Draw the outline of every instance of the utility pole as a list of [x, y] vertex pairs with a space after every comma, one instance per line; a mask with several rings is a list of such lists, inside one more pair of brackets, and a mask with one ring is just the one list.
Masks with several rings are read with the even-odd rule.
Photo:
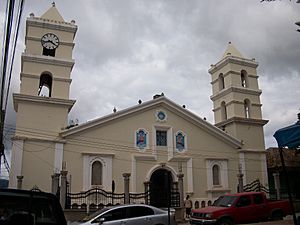
[[1, 112], [0, 113], [0, 176], [1, 174], [1, 168], [2, 156], [4, 156], [3, 132], [4, 128], [5, 115], [5, 111], [3, 108], [4, 104], [4, 95], [6, 76], [7, 67], [9, 48], [11, 31], [13, 18], [14, 4], [15, 0], [11, 0], [9, 1], [8, 2], [8, 12], [6, 28], [6, 32], [4, 48], [3, 50], [4, 54], [3, 60], [1, 82], [1, 86], [0, 107]]
[[0, 120], [1, 118], [0, 127], [0, 176], [2, 171], [1, 170], [2, 157], [3, 155], [3, 160], [5, 160], [4, 151], [3, 136], [4, 125], [5, 117], [5, 112], [6, 111], [2, 110], [2, 104], [1, 106], [1, 110], [0, 115], [1, 113], [0, 118], [1, 116]]

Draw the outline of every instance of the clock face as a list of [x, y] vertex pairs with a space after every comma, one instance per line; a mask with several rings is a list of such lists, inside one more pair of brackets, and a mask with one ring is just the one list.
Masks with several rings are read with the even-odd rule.
[[48, 33], [44, 35], [43, 36], [41, 39], [41, 43], [44, 48], [52, 50], [50, 49], [56, 49], [59, 45], [59, 41], [58, 37], [54, 34], [50, 33]]

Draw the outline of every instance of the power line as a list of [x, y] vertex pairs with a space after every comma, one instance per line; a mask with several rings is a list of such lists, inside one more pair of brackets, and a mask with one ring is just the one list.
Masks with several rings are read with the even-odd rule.
[[[67, 139], [62, 139], [53, 133], [46, 136], [43, 134], [43, 130], [37, 129], [33, 130], [25, 129], [20, 129], [20, 128], [15, 131], [22, 133], [26, 133], [26, 134], [35, 138], [54, 138], [48, 141], [56, 142], [60, 142], [58, 141], [64, 140], [68, 141], [68, 145], [81, 146], [87, 148], [99, 149], [109, 151], [115, 151], [123, 153], [125, 152], [130, 153], [142, 153], [142, 151], [138, 151], [134, 145], [134, 141], [130, 142], [127, 142], [114, 139], [115, 140], [102, 138], [87, 136], [83, 136], [80, 138], [72, 138], [68, 137]], [[218, 154], [231, 154], [231, 152], [222, 150], [216, 150], [210, 146], [199, 148], [187, 148], [188, 155], [188, 156], [195, 157], [212, 157]], [[224, 157], [230, 160], [239, 160], [238, 157], [227, 156]], [[165, 151], [157, 151], [157, 156], [165, 155]], [[154, 145], [149, 145], [149, 148], [145, 151], [154, 149], [158, 146]], [[248, 160], [253, 161], [258, 161], [254, 158], [248, 158]], [[178, 153], [178, 155], [182, 155], [186, 156], [187, 154], [183, 153]], [[45, 151], [42, 149], [36, 151]], [[42, 147], [46, 147], [43, 145], [39, 145]], [[203, 152], [208, 153], [203, 155]], [[12, 132], [11, 128], [9, 131]]]
[[20, 23], [22, 15], [24, 0], [20, 0], [17, 12], [16, 26], [14, 34], [13, 43], [12, 53], [10, 61], [9, 73], [9, 77], [8, 81], [6, 97], [4, 109], [6, 111], [8, 101], [8, 97], [10, 88], [12, 73], [14, 61], [16, 47], [19, 31]]
[[[24, 150], [24, 152], [26, 152], [32, 155], [40, 160], [46, 164], [52, 169], [59, 169], [54, 167], [54, 162], [49, 162], [37, 155], [40, 151], [36, 151]], [[119, 161], [131, 163], [132, 162], [130, 159], [126, 159], [118, 157], [115, 157], [113, 158]], [[197, 166], [193, 165], [192, 169], [201, 170], [207, 170], [207, 167], [200, 167], [198, 164]], [[264, 171], [262, 170], [257, 170], [257, 168], [250, 170], [247, 171], [250, 172], [255, 172], [260, 173]], [[35, 144], [31, 144], [34, 146], [39, 146], [44, 147], [42, 151], [47, 150], [51, 148], [47, 147], [41, 145]], [[143, 162], [138, 162], [145, 165], [153, 165], [153, 163], [145, 161], [141, 161]], [[75, 151], [69, 150], [64, 150], [64, 151], [78, 154], [82, 154], [83, 153]], [[225, 171], [239, 172], [239, 169], [233, 169], [227, 168], [227, 170]], [[16, 144], [16, 147], [19, 148], [20, 151], [22, 147], [20, 145]], [[187, 168], [191, 168], [189, 167], [187, 166]]]

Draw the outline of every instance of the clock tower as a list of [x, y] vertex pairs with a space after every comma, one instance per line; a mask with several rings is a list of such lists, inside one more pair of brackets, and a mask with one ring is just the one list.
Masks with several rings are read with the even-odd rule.
[[[48, 174], [50, 183], [50, 177], [53, 172], [60, 172], [62, 160], [62, 144], [59, 140], [59, 132], [67, 126], [68, 114], [76, 100], [69, 99], [69, 92], [71, 81], [71, 73], [74, 63], [72, 56], [74, 45], [74, 40], [77, 29], [75, 21], [65, 22], [54, 4], [40, 17], [35, 17], [32, 12], [26, 22], [26, 30], [25, 43], [26, 47], [22, 55], [21, 61], [20, 86], [20, 93], [13, 93], [14, 107], [17, 115], [15, 136], [13, 139], [12, 162], [10, 177], [10, 187], [16, 187], [17, 181], [17, 176], [24, 176], [23, 180], [23, 184], [30, 183], [28, 179], [33, 179], [36, 172], [31, 170], [29, 164], [35, 163], [39, 164], [45, 158], [48, 160], [53, 158], [53, 163], [50, 163], [49, 168], [42, 174]], [[46, 187], [50, 184], [42, 184]]]

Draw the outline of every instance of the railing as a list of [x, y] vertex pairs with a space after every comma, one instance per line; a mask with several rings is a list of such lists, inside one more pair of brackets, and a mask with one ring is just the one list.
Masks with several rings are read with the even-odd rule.
[[75, 193], [67, 193], [67, 195], [66, 208], [73, 209], [86, 209], [88, 206], [91, 210], [93, 208], [97, 209], [101, 209], [105, 206], [124, 204], [124, 193], [118, 194], [119, 193], [107, 192], [98, 188], [94, 188], [85, 192]]
[[[119, 193], [107, 192], [101, 189], [97, 188], [93, 188], [85, 192], [73, 193], [67, 193], [66, 204], [66, 209], [87, 209], [88, 206], [90, 210], [91, 209], [100, 209], [106, 206], [124, 204], [125, 194], [123, 193]], [[150, 204], [150, 192], [149, 191], [142, 193], [129, 193], [130, 201], [131, 204]], [[171, 190], [170, 197], [171, 197], [170, 202], [170, 207], [180, 207], [180, 193], [176, 190]]]
[[172, 191], [171, 194], [171, 203], [170, 207], [180, 207], [180, 193], [177, 191]]
[[244, 192], [264, 192], [268, 194], [269, 194], [269, 189], [261, 184], [258, 178], [257, 180], [255, 180], [251, 183], [244, 186], [243, 188]]
[[130, 203], [136, 203], [145, 204], [149, 204], [150, 202], [150, 193], [148, 190], [147, 192], [141, 193], [129, 193]]

